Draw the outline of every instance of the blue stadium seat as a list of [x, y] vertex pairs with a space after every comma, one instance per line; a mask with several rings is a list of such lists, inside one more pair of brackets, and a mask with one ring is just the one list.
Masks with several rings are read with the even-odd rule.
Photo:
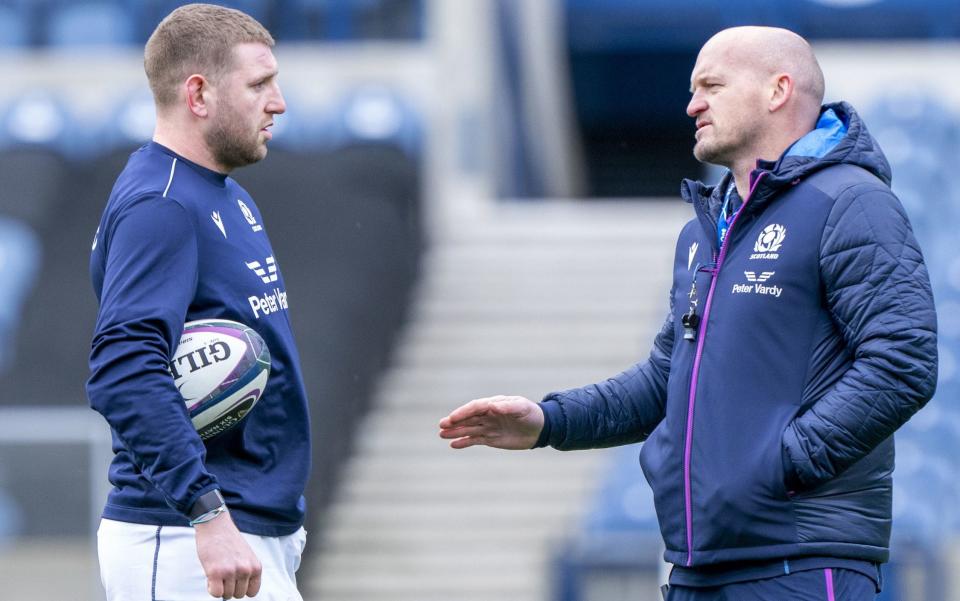
[[413, 107], [392, 90], [379, 85], [372, 85], [359, 88], [350, 93], [337, 104], [333, 133], [334, 145], [377, 144], [397, 147], [412, 157], [419, 157], [421, 150], [423, 121]]
[[45, 42], [54, 47], [66, 47], [116, 45], [130, 45], [136, 41], [134, 20], [126, 8], [119, 0], [97, 0], [88, 2], [76, 3], [57, 2], [53, 4], [46, 25]]
[[[194, 0], [121, 0], [134, 23], [136, 43], [141, 44], [147, 40], [161, 20], [178, 7], [192, 2]], [[282, 2], [282, 0], [203, 0], [207, 3], [219, 5], [240, 10], [252, 16], [271, 30], [272, 24], [271, 19], [274, 5]]]
[[329, 149], [333, 145], [334, 139], [332, 117], [328, 109], [308, 102], [287, 90], [283, 90], [286, 103], [286, 112], [275, 117], [272, 129], [274, 136], [270, 143], [271, 147], [295, 151], [310, 152]]
[[66, 109], [60, 100], [47, 92], [39, 90], [33, 90], [24, 93], [5, 107], [0, 114], [0, 147], [39, 146], [60, 149], [66, 135], [69, 119]]
[[338, 42], [375, 39], [408, 40], [421, 39], [423, 34], [424, 9], [422, 0], [285, 0], [282, 9], [277, 16], [278, 38], [284, 40], [320, 40]]
[[9, 49], [21, 48], [27, 46], [30, 40], [30, 30], [27, 12], [19, 7], [11, 5], [0, 5], [0, 48]]

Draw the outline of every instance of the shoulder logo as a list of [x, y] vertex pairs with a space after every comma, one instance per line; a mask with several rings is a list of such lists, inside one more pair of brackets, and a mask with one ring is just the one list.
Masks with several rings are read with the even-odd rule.
[[214, 210], [211, 214], [211, 217], [214, 223], [218, 228], [226, 239], [227, 237], [224, 225], [219, 212]]
[[93, 239], [91, 251], [94, 251], [97, 247], [100, 228], [98, 226]]
[[698, 242], [693, 242], [689, 248], [688, 255], [688, 272], [691, 268], [699, 246]]
[[251, 226], [254, 232], [258, 232], [262, 230], [262, 226], [258, 224], [255, 217], [252, 212], [249, 208], [242, 200], [238, 198], [237, 202], [246, 220]]
[[277, 281], [278, 277], [277, 272], [277, 267], [273, 256], [270, 256], [265, 259], [265, 265], [262, 265], [259, 261], [245, 262], [246, 266], [253, 271], [256, 275], [260, 277], [264, 284], [268, 284]]

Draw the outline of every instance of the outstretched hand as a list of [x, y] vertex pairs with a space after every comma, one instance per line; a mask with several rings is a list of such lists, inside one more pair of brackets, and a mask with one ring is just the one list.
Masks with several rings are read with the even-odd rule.
[[532, 448], [539, 436], [544, 424], [544, 415], [540, 406], [527, 398], [516, 396], [496, 396], [473, 400], [456, 409], [440, 421], [440, 438], [451, 439], [450, 447], [461, 449], [476, 445], [484, 445], [496, 448], [516, 450]]

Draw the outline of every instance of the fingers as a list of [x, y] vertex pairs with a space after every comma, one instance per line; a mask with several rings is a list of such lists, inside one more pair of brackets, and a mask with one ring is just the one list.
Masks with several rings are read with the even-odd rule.
[[237, 581], [231, 577], [227, 577], [223, 582], [224, 594], [222, 599], [231, 599], [235, 598], [236, 589]]
[[247, 590], [247, 595], [251, 597], [256, 596], [259, 592], [261, 585], [261, 580], [262, 570], [258, 569], [254, 575], [250, 579], [249, 584]]
[[486, 439], [482, 437], [462, 437], [451, 441], [450, 446], [455, 449], [464, 449], [472, 446], [481, 445], [486, 445], [487, 443]]
[[224, 596], [224, 581], [221, 579], [208, 576], [207, 589], [211, 597], [218, 599], [222, 599]]
[[260, 590], [262, 569], [258, 562], [257, 565], [238, 565], [233, 571], [225, 570], [221, 573], [213, 574], [208, 577], [207, 589], [209, 594], [216, 599], [240, 599], [246, 596], [254, 597]]
[[446, 439], [453, 439], [465, 437], [482, 437], [486, 432], [486, 428], [484, 428], [482, 424], [471, 426], [466, 426], [440, 430], [440, 437]]
[[449, 415], [441, 420], [439, 424], [441, 428], [448, 428], [456, 426], [464, 420], [474, 417], [485, 415], [489, 410], [491, 403], [503, 397], [487, 397], [473, 400], [452, 411]]

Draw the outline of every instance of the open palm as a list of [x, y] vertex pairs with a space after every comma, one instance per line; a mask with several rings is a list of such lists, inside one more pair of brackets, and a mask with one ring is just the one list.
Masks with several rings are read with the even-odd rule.
[[531, 448], [536, 442], [543, 427], [544, 421], [543, 413], [539, 405], [526, 398], [517, 396], [495, 396], [473, 400], [456, 409], [440, 421], [440, 438], [451, 439], [450, 447], [461, 449], [476, 445], [484, 445], [497, 448], [515, 450]]

